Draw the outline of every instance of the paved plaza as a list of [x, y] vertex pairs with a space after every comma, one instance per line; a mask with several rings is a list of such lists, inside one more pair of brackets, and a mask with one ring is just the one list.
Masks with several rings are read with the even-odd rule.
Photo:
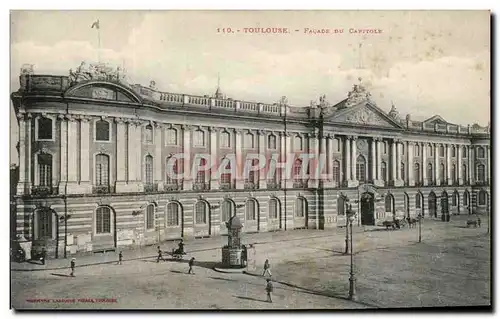
[[[354, 227], [354, 261], [356, 273], [358, 302], [347, 301], [350, 257], [342, 254], [344, 248], [345, 228], [325, 231], [302, 230], [245, 235], [244, 243], [255, 243], [255, 262], [251, 261], [247, 273], [220, 273], [213, 269], [221, 259], [220, 247], [225, 243], [225, 237], [185, 241], [188, 254], [183, 261], [156, 262], [154, 247], [124, 252], [124, 265], [116, 265], [117, 253], [77, 257], [76, 277], [69, 277], [69, 260], [49, 260], [45, 266], [28, 263], [11, 263], [11, 281], [12, 307], [19, 309], [34, 308], [181, 309], [335, 309], [490, 305], [490, 240], [487, 234], [485, 217], [482, 228], [465, 228], [466, 216], [454, 216], [450, 223], [426, 219], [422, 227], [422, 243], [418, 243], [418, 228], [387, 231], [379, 227]], [[265, 280], [261, 275], [265, 258], [270, 260], [274, 283], [273, 303], [266, 303]], [[187, 275], [187, 260], [192, 256], [196, 258], [195, 275]], [[163, 243], [162, 248], [170, 251], [176, 243]]]

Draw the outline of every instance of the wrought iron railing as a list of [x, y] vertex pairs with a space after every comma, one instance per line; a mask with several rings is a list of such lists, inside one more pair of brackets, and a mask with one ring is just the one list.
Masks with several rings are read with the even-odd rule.
[[97, 186], [93, 186], [92, 191], [95, 194], [103, 194], [114, 193], [114, 187], [107, 185], [101, 185]]
[[164, 183], [164, 190], [167, 191], [174, 191], [181, 190], [182, 188], [182, 184], [178, 183]]
[[244, 187], [244, 189], [249, 189], [251, 190], [258, 189], [258, 184], [253, 182], [245, 182]]
[[294, 180], [293, 184], [293, 188], [307, 188], [307, 181], [305, 180]]
[[272, 180], [268, 180], [267, 183], [267, 189], [271, 189], [276, 190], [281, 188], [281, 186], [279, 182]]
[[43, 186], [37, 185], [39, 186], [33, 186], [31, 190], [31, 194], [35, 196], [41, 196], [56, 195], [58, 190], [57, 187], [47, 186]]
[[193, 190], [208, 190], [210, 188], [208, 183], [204, 183], [196, 182], [194, 183], [193, 184]]
[[219, 189], [224, 190], [234, 189], [233, 185], [231, 184], [233, 183], [220, 183]]

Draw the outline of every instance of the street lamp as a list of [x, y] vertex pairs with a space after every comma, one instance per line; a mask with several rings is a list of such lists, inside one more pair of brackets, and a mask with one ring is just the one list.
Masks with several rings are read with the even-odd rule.
[[353, 253], [353, 231], [352, 226], [353, 222], [355, 219], [355, 213], [352, 209], [350, 204], [349, 208], [348, 213], [349, 226], [351, 235], [351, 239], [350, 243], [351, 247], [350, 258], [350, 267], [349, 288], [349, 292], [348, 299], [351, 300], [356, 301], [357, 299], [355, 285], [355, 281], [356, 281], [354, 272]]
[[418, 214], [419, 230], [419, 237], [418, 242], [421, 243], [421, 226], [422, 214], [420, 213]]
[[[346, 212], [346, 228], [345, 245], [345, 249], [344, 254], [347, 255], [349, 251], [349, 214], [348, 216], [350, 209], [349, 207]], [[349, 200], [345, 195], [343, 198], [345, 207], [347, 207], [347, 202], [348, 204]]]

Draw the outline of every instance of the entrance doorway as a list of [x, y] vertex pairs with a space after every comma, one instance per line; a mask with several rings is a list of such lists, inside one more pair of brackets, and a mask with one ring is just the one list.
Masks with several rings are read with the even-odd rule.
[[441, 196], [441, 214], [443, 219], [444, 217], [445, 216], [449, 214], [448, 196], [446, 192], [444, 190]]
[[364, 225], [375, 225], [374, 206], [374, 195], [370, 193], [366, 192], [368, 193], [363, 193], [360, 198], [361, 202], [361, 224]]
[[436, 207], [437, 205], [436, 200], [436, 196], [434, 192], [431, 192], [428, 197], [428, 201], [429, 215], [432, 217], [437, 217], [437, 211]]

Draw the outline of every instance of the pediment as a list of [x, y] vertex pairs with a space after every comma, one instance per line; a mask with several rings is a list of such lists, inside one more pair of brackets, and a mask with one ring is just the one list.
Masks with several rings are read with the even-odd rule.
[[116, 101], [136, 103], [141, 103], [141, 99], [130, 89], [124, 86], [115, 83], [103, 81], [85, 81], [87, 82], [82, 82], [68, 89], [65, 94], [65, 97], [78, 97], [101, 100]]
[[425, 124], [447, 124], [449, 123], [445, 120], [439, 115], [436, 115], [424, 121]]
[[402, 128], [401, 124], [392, 119], [381, 110], [377, 107], [368, 102], [352, 107], [346, 108], [339, 111], [333, 114], [326, 120], [329, 122], [358, 125], [366, 126], [366, 125], [370, 126], [392, 128]]

